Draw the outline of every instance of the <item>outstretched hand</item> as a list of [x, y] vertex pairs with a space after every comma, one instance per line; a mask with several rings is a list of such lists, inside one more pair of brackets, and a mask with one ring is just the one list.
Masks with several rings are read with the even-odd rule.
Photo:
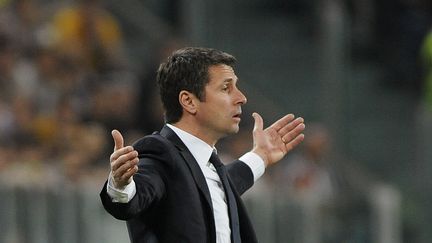
[[253, 132], [253, 147], [252, 151], [259, 155], [264, 161], [267, 166], [274, 164], [280, 160], [290, 151], [304, 140], [304, 134], [302, 133], [305, 128], [304, 119], [300, 117], [296, 118], [293, 114], [286, 115], [267, 128], [263, 129], [264, 122], [261, 116], [257, 113], [253, 113], [252, 115], [255, 121]]
[[124, 147], [124, 140], [122, 134], [118, 130], [114, 130], [111, 132], [114, 142], [114, 151], [110, 157], [111, 172], [113, 180], [114, 187], [119, 188], [123, 188], [131, 182], [134, 174], [139, 170], [137, 164], [139, 160], [138, 157], [138, 152], [134, 150], [133, 146], [128, 146]]

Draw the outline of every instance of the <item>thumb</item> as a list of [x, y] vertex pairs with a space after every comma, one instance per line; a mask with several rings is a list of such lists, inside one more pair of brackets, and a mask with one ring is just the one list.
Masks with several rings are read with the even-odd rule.
[[118, 150], [119, 149], [124, 147], [124, 140], [122, 135], [118, 130], [114, 130], [111, 132], [114, 142], [114, 151]]
[[252, 115], [254, 119], [254, 125], [253, 132], [260, 131], [264, 130], [263, 129], [263, 121], [262, 117], [257, 113], [255, 111]]

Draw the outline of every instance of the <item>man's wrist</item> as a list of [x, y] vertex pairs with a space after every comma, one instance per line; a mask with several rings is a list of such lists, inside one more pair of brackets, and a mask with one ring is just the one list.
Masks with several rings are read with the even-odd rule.
[[114, 185], [114, 180], [111, 173], [110, 174], [108, 179], [107, 188], [107, 192], [108, 194], [111, 198], [113, 202], [127, 203], [135, 196], [136, 192], [136, 186], [134, 180], [131, 180], [131, 182], [123, 187], [124, 188], [119, 188]]
[[116, 182], [116, 181], [113, 176], [112, 171], [111, 171], [109, 175], [109, 177], [110, 185], [114, 188], [120, 190], [124, 190], [132, 181], [132, 177], [127, 181], [129, 182], [124, 183], [120, 183]]
[[268, 160], [268, 158], [267, 153], [262, 150], [261, 150], [257, 148], [254, 149], [250, 152], [252, 152], [256, 154], [263, 160], [265, 167], [267, 167], [269, 163]]
[[264, 174], [265, 170], [265, 166], [264, 162], [261, 157], [257, 154], [253, 152], [248, 152], [239, 158], [239, 160], [243, 162], [249, 166], [252, 172], [254, 177], [254, 181], [256, 181]]

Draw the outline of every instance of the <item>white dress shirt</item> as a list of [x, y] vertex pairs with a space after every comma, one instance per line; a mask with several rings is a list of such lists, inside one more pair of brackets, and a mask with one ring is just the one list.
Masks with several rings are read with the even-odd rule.
[[[229, 223], [228, 207], [223, 186], [214, 166], [209, 161], [210, 157], [214, 149], [209, 145], [200, 139], [172, 125], [168, 124], [166, 125], [173, 130], [186, 146], [198, 163], [204, 175], [210, 192], [213, 208], [216, 230], [216, 243], [231, 243], [231, 239], [230, 237], [231, 231]], [[111, 181], [112, 177], [110, 174], [107, 189], [108, 193], [114, 202], [128, 203], [136, 193], [136, 189], [135, 182], [133, 181], [123, 189], [115, 189]], [[248, 152], [239, 159], [250, 167], [253, 173], [254, 181], [258, 180], [264, 172], [265, 168], [264, 162], [260, 156], [252, 152]]]

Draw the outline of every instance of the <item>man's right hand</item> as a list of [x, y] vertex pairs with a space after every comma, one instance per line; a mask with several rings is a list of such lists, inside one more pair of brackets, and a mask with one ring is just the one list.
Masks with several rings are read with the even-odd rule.
[[138, 152], [134, 150], [133, 146], [128, 146], [124, 147], [124, 140], [122, 134], [117, 130], [113, 130], [111, 134], [114, 140], [114, 151], [110, 157], [110, 161], [111, 171], [114, 187], [118, 189], [122, 189], [129, 184], [132, 180], [134, 174], [139, 170], [137, 165], [139, 160], [138, 156]]

